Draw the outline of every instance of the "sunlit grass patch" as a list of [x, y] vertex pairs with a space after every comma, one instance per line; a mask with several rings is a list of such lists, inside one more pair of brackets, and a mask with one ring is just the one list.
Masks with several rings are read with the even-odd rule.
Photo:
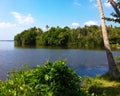
[[82, 87], [86, 90], [87, 90], [89, 94], [95, 94], [92, 96], [120, 96], [120, 82], [119, 81], [111, 80], [107, 79], [109, 78], [105, 79], [103, 75], [103, 77], [101, 76], [92, 78], [90, 77], [86, 77], [85, 81], [83, 83]]

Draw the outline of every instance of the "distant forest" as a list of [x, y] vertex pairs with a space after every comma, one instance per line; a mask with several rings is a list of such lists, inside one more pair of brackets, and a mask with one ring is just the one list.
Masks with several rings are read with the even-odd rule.
[[[17, 34], [14, 38], [14, 45], [16, 46], [23, 47], [28, 46], [43, 47], [58, 47], [75, 48], [87, 48], [91, 49], [95, 48], [104, 48], [104, 44], [103, 44], [101, 28], [102, 27], [94, 25], [90, 26], [85, 26], [81, 28], [82, 27], [74, 28], [70, 28], [66, 26], [67, 27], [62, 28], [58, 26], [57, 27], [53, 27], [49, 28], [48, 24], [46, 27], [47, 32], [46, 30], [45, 32], [40, 28], [38, 28], [34, 27], [27, 30], [25, 30], [19, 34]], [[116, 49], [120, 47], [120, 27], [107, 26], [107, 30], [110, 43], [111, 47]]]

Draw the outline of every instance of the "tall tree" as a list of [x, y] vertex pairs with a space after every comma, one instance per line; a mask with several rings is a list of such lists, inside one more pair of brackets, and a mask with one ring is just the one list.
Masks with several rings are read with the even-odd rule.
[[113, 12], [111, 13], [112, 17], [110, 18], [106, 17], [108, 18], [104, 18], [109, 21], [113, 21], [119, 23], [120, 23], [120, 0], [115, 0], [117, 1], [113, 0], [108, 0], [108, 1], [111, 5], [113, 8], [115, 12]]
[[114, 9], [116, 13], [116, 14], [120, 19], [120, 13], [119, 9], [120, 5], [119, 6], [120, 0], [118, 0], [118, 3], [117, 3], [113, 0], [108, 0], [109, 3], [110, 1], [110, 3]]
[[102, 6], [101, 0], [95, 0], [97, 1], [98, 9], [100, 17], [101, 25], [102, 29], [102, 33], [103, 37], [104, 45], [106, 52], [108, 62], [109, 72], [109, 73], [112, 77], [118, 79], [116, 78], [120, 78], [120, 74], [117, 67], [115, 63], [114, 57], [113, 57], [109, 43], [107, 32], [106, 26], [104, 18], [104, 14]]
[[49, 27], [47, 24], [46, 26], [47, 32], [49, 28]]

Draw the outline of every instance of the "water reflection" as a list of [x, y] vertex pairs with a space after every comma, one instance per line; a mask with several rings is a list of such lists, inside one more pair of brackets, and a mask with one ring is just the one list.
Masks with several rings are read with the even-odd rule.
[[[79, 75], [85, 76], [84, 75], [94, 76], [98, 74], [102, 74], [106, 72], [107, 70], [107, 61], [105, 51], [101, 50], [88, 50], [70, 49], [58, 49], [34, 48], [14, 48], [14, 44], [12, 40], [12, 42], [5, 41], [7, 42], [2, 42], [0, 41], [0, 75], [0, 79], [4, 80], [6, 77], [5, 73], [6, 74], [11, 68], [17, 68], [26, 63], [28, 64], [30, 68], [32, 68], [39, 64], [39, 65], [43, 65], [43, 63], [47, 60], [51, 61], [51, 62], [61, 59], [59, 60], [63, 59], [66, 60], [68, 66], [72, 67], [76, 72]], [[120, 55], [120, 53], [119, 51], [115, 51], [114, 54], [114, 56], [116, 56]]]

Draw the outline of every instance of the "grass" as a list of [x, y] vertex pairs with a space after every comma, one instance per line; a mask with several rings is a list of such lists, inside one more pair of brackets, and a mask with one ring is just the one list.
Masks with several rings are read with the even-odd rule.
[[[82, 85], [83, 89], [87, 91], [88, 91], [88, 93], [92, 96], [120, 96], [120, 80], [115, 80], [107, 73], [101, 76], [97, 76], [92, 78], [93, 77], [86, 77]], [[117, 57], [116, 58], [117, 62], [118, 60], [117, 66], [119, 70], [120, 73], [120, 56], [119, 56]]]
[[112, 80], [109, 76], [110, 75], [106, 74], [102, 76], [97, 76], [93, 78], [89, 77], [86, 77], [86, 78], [83, 83], [82, 86], [84, 89], [88, 91], [88, 93], [92, 95], [93, 96], [120, 96], [120, 81], [116, 80]]

